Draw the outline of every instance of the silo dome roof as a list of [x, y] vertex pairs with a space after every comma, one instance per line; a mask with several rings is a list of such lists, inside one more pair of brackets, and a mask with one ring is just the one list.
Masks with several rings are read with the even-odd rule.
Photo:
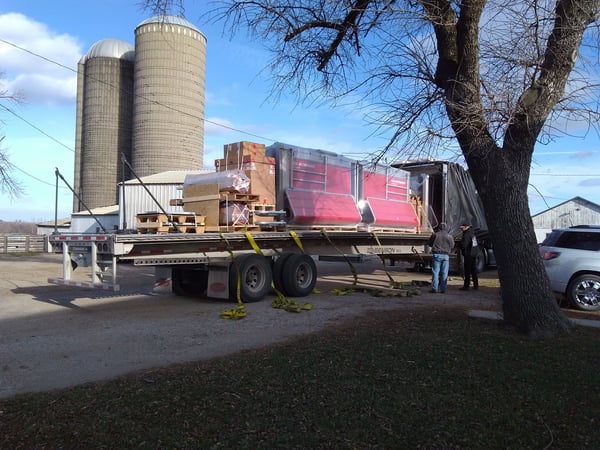
[[87, 58], [102, 57], [110, 57], [134, 61], [134, 47], [130, 44], [124, 41], [116, 39], [105, 39], [94, 43], [86, 55]]
[[198, 32], [198, 33], [202, 34], [200, 30], [192, 23], [183, 17], [174, 15], [158, 15], [149, 18], [145, 20], [136, 27], [137, 28], [143, 25], [155, 23], [160, 24], [164, 23], [184, 26]]

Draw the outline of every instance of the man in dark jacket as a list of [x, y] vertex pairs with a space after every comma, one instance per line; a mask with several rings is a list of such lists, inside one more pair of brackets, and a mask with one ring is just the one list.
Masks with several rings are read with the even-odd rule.
[[473, 289], [478, 289], [478, 277], [476, 263], [476, 257], [478, 253], [478, 244], [473, 228], [467, 223], [463, 223], [460, 227], [462, 231], [461, 250], [463, 256], [464, 278], [464, 284], [461, 290], [468, 290], [472, 277], [473, 285]]
[[440, 223], [437, 232], [432, 235], [429, 241], [432, 254], [432, 287], [431, 292], [437, 292], [444, 293], [447, 286], [449, 267], [449, 256], [452, 252], [454, 248], [454, 238], [447, 232], [445, 223]]

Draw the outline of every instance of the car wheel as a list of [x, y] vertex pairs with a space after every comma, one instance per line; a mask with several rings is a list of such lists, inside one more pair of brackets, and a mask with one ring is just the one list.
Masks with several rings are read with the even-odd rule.
[[585, 274], [577, 277], [570, 282], [566, 293], [567, 297], [573, 306], [580, 310], [591, 311], [600, 310], [600, 276], [592, 274]]
[[234, 263], [232, 261], [229, 272], [229, 281], [230, 297], [233, 301], [237, 299], [238, 268], [239, 269], [240, 291], [240, 297], [243, 302], [255, 302], [261, 300], [269, 291], [271, 287], [272, 275], [271, 264], [265, 257], [257, 254], [246, 254], [238, 257]]

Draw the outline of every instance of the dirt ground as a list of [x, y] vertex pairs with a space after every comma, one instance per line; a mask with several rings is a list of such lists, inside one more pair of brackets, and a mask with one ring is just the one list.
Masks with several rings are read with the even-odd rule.
[[[368, 292], [354, 292], [348, 295], [339, 295], [331, 290], [350, 287], [353, 279], [347, 263], [318, 262], [318, 292], [296, 301], [300, 303], [311, 302], [313, 310], [293, 313], [271, 307], [272, 296], [256, 303], [246, 304], [247, 317], [241, 320], [224, 320], [220, 313], [237, 305], [228, 301], [153, 293], [154, 268], [119, 265], [121, 291], [115, 292], [52, 285], [47, 282], [48, 276], [61, 276], [61, 255], [44, 254], [33, 256], [0, 255], [0, 399], [23, 393], [58, 389], [83, 383], [108, 379], [139, 370], [226, 355], [279, 342], [319, 330], [335, 322], [374, 310], [456, 307], [497, 311], [501, 308], [495, 271], [484, 272], [478, 291], [459, 291], [462, 281], [459, 277], [451, 277], [446, 294], [431, 294], [425, 286], [421, 295], [409, 297], [375, 296]], [[376, 260], [355, 265], [358, 276], [358, 286], [388, 292], [389, 279], [380, 262]], [[406, 265], [385, 267], [395, 281], [430, 281], [430, 274], [408, 271]]]

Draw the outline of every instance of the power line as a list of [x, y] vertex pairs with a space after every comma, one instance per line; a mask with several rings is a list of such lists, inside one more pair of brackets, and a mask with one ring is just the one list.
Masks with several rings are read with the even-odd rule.
[[[216, 122], [208, 120], [203, 117], [196, 117], [186, 112], [146, 97], [147, 96], [140, 96], [140, 98], [178, 113], [196, 118], [204, 122], [249, 136], [268, 141], [276, 142], [277, 140], [266, 137], [242, 130]], [[0, 41], [15, 48], [20, 50], [70, 71], [77, 74], [77, 70], [60, 63], [44, 56], [1, 38]], [[116, 89], [117, 87], [103, 80], [93, 77], [86, 73], [85, 76], [89, 78]], [[120, 90], [124, 89], [119, 87]], [[46, 133], [43, 133], [49, 137]]]
[[[29, 177], [43, 184], [48, 185], [53, 187], [56, 185], [55, 184], [48, 182], [37, 177], [31, 174], [19, 167], [13, 164], [12, 165], [13, 167]], [[67, 188], [63, 186], [59, 186], [59, 189], [65, 189]]]
[[9, 108], [5, 106], [0, 104], [3, 109], [13, 115], [27, 124], [41, 133], [47, 137], [65, 148], [70, 151], [74, 153], [74, 150], [63, 143], [32, 123], [27, 120]]

